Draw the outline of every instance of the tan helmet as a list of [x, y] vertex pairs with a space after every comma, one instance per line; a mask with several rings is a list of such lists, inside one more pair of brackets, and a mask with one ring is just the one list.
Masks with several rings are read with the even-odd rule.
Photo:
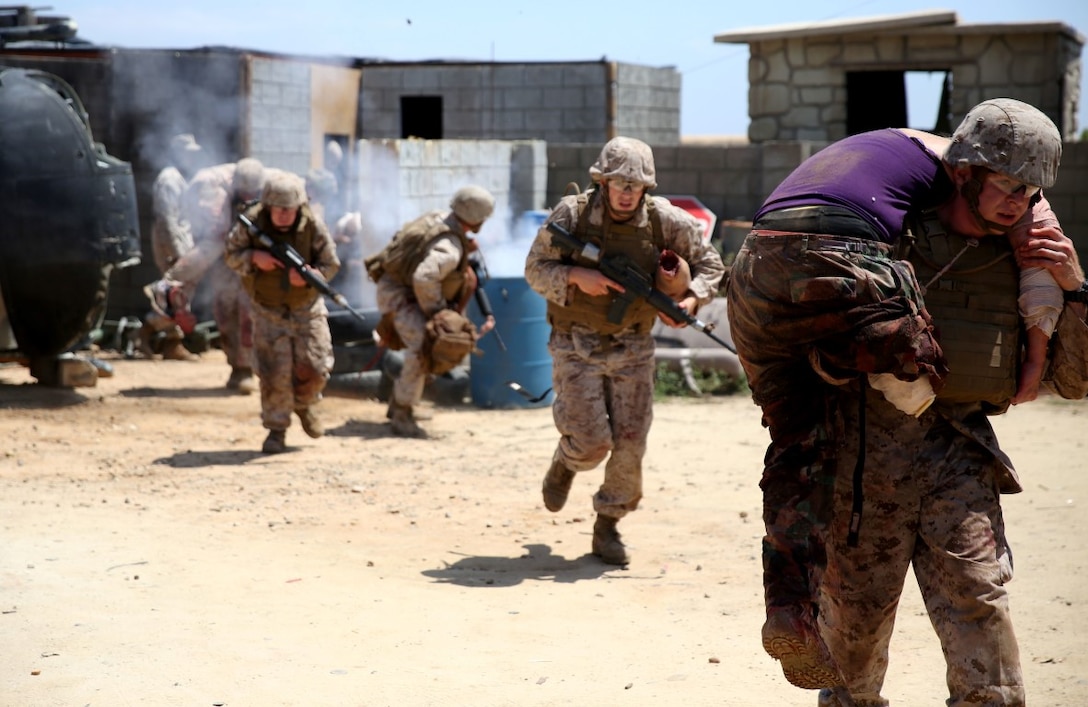
[[335, 175], [329, 170], [322, 168], [313, 168], [307, 173], [306, 180], [306, 186], [307, 192], [316, 202], [324, 202], [334, 196], [338, 193], [338, 185]]
[[605, 144], [596, 162], [590, 167], [589, 172], [594, 182], [599, 182], [610, 179], [620, 179], [642, 184], [646, 189], [653, 189], [657, 186], [654, 160], [651, 148], [640, 140], [620, 136], [612, 139]]
[[256, 195], [260, 193], [264, 179], [264, 166], [260, 161], [254, 158], [243, 158], [236, 163], [232, 184], [235, 194], [247, 195]]
[[985, 101], [972, 108], [952, 135], [952, 141], [942, 157], [951, 167], [981, 166], [1026, 184], [1048, 188], [1056, 181], [1062, 149], [1062, 138], [1054, 123], [1043, 113], [1031, 105], [1009, 98], [998, 98]]
[[480, 225], [493, 213], [495, 201], [491, 193], [479, 186], [471, 185], [459, 189], [453, 196], [450, 202], [450, 207], [456, 216], [462, 221], [471, 225]]
[[307, 198], [305, 184], [302, 178], [292, 173], [286, 172], [280, 172], [272, 176], [264, 186], [261, 196], [261, 203], [265, 206], [273, 206], [285, 208], [296, 208], [307, 202]]

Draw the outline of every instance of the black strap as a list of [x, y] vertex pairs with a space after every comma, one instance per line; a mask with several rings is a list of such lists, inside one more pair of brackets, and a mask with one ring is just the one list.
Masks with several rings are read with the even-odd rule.
[[862, 484], [866, 453], [866, 410], [867, 376], [863, 373], [859, 378], [860, 386], [858, 416], [859, 437], [858, 446], [858, 454], [852, 480], [852, 508], [847, 543], [849, 547], [858, 547], [864, 497]]

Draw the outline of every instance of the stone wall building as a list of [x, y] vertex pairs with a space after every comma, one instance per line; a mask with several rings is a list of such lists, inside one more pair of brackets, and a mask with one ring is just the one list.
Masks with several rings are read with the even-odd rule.
[[[851, 134], [882, 127], [909, 127], [949, 133], [970, 108], [988, 97], [1012, 97], [1037, 106], [1053, 120], [1066, 140], [1076, 139], [1083, 35], [1061, 22], [960, 24], [954, 11], [932, 11], [854, 20], [820, 22], [741, 29], [714, 36], [715, 42], [749, 44], [749, 139], [754, 143], [782, 140], [834, 141]], [[907, 99], [903, 77], [908, 72], [936, 72], [944, 75], [944, 88], [933, 124], [907, 126]]]

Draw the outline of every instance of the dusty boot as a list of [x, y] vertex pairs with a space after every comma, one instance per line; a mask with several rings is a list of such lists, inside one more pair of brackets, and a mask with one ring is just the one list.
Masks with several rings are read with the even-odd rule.
[[842, 678], [808, 611], [799, 607], [787, 606], [768, 607], [768, 616], [762, 628], [762, 641], [765, 651], [772, 657], [780, 661], [784, 675], [791, 684], [806, 689], [835, 688], [843, 684]]
[[257, 383], [251, 368], [232, 368], [230, 376], [226, 384], [226, 389], [235, 390], [242, 394], [251, 394], [257, 390]]
[[594, 525], [592, 543], [592, 553], [608, 564], [619, 565], [625, 565], [629, 564], [629, 558], [616, 527], [619, 519], [598, 514]]
[[324, 428], [322, 423], [312, 408], [302, 408], [294, 410], [301, 422], [302, 427], [306, 434], [312, 438], [320, 438], [324, 433]]
[[180, 339], [167, 339], [163, 345], [162, 356], [164, 360], [196, 361], [200, 358], [188, 351]]
[[285, 436], [285, 430], [270, 430], [268, 435], [263, 444], [262, 451], [265, 454], [278, 454], [286, 451]]
[[567, 468], [559, 459], [555, 458], [544, 478], [542, 492], [544, 504], [547, 509], [552, 512], [557, 512], [563, 508], [567, 500], [575, 474], [575, 472]]
[[391, 404], [392, 408], [392, 414], [391, 421], [393, 434], [397, 436], [406, 437], [422, 438], [426, 437], [426, 433], [416, 422], [413, 416], [411, 406], [404, 406], [395, 404]]

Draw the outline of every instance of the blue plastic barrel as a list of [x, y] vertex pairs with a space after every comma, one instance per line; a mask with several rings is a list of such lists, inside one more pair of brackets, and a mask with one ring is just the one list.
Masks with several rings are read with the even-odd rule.
[[[478, 340], [477, 345], [483, 354], [470, 356], [470, 387], [473, 404], [482, 408], [533, 408], [551, 405], [553, 393], [543, 394], [551, 388], [552, 360], [547, 347], [550, 331], [546, 316], [546, 300], [528, 286], [524, 278], [492, 278], [483, 286], [495, 315], [498, 332], [507, 350], [503, 351], [494, 330]], [[512, 380], [533, 398], [544, 395], [543, 399], [535, 403], [508, 385]], [[473, 302], [473, 321], [482, 321]]]

